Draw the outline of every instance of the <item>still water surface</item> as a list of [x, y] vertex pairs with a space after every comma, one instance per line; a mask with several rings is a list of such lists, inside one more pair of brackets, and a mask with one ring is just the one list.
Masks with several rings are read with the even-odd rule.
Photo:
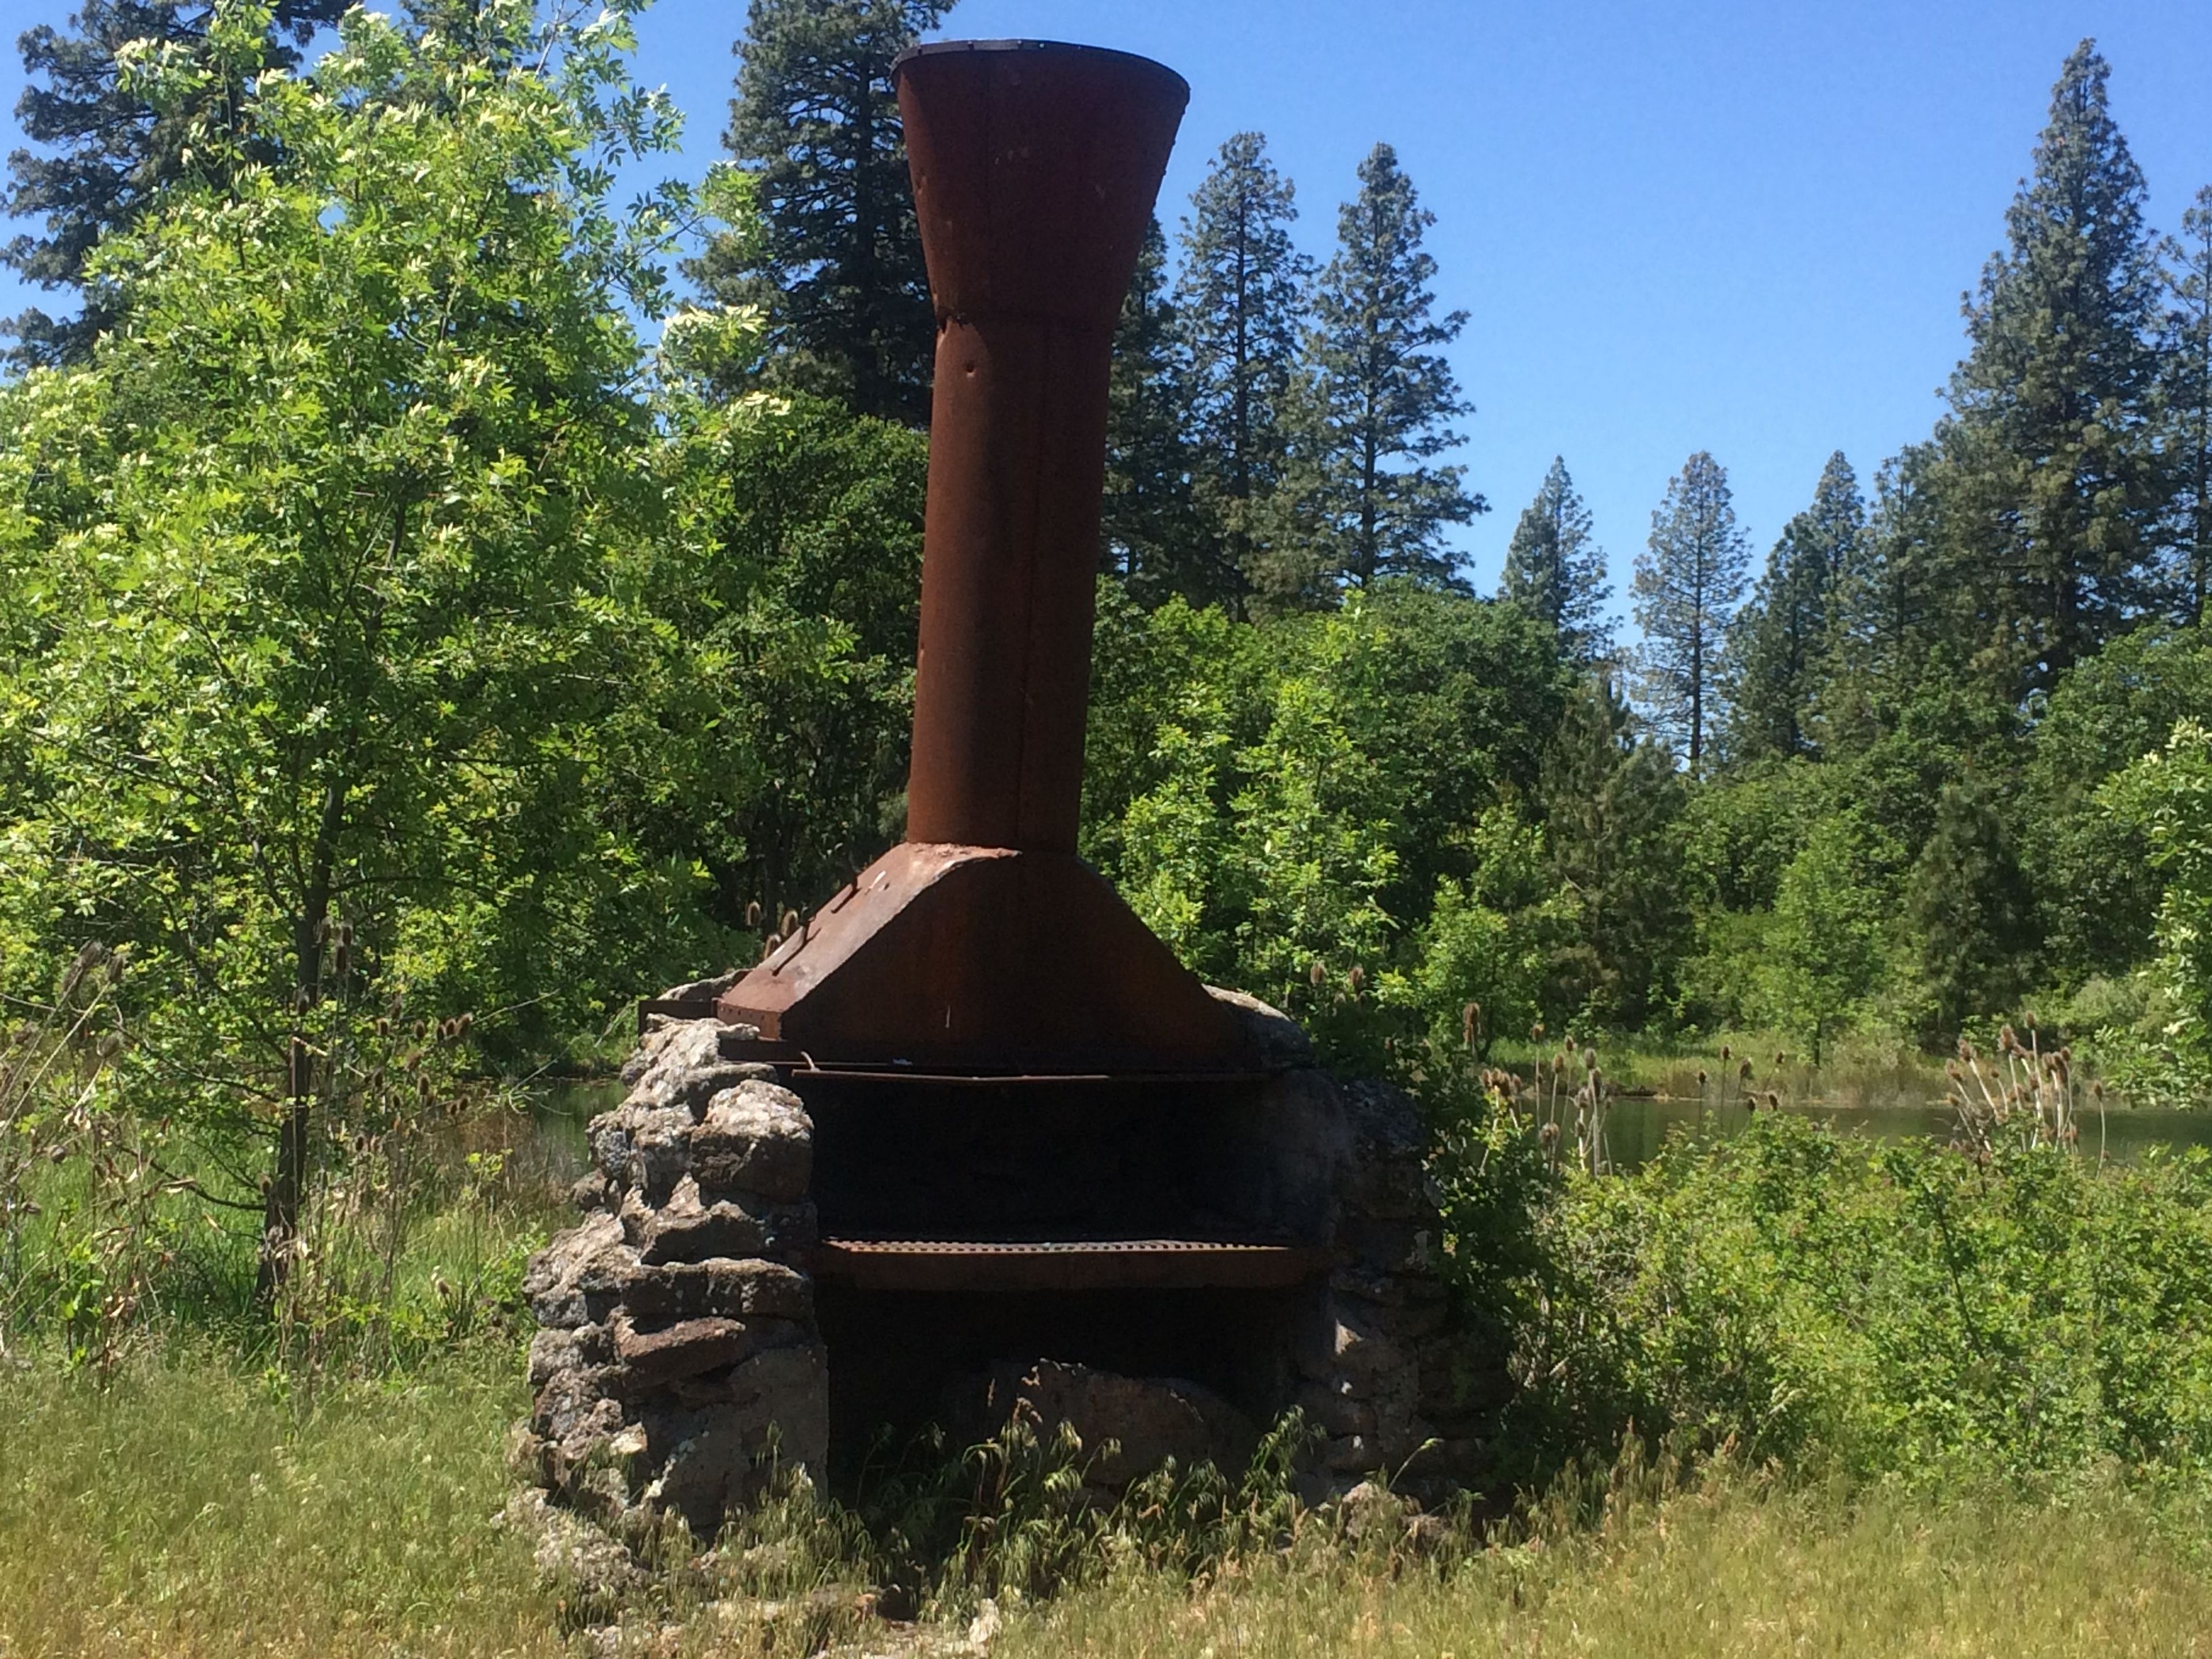
[[[1922, 1073], [1903, 1073], [1850, 1079], [1832, 1094], [1821, 1090], [1817, 1074], [1800, 1073], [1780, 1109], [1826, 1124], [1839, 1132], [1890, 1140], [1921, 1137], [1948, 1142], [1954, 1133], [1954, 1119], [1938, 1079]], [[1737, 1097], [1698, 1099], [1692, 1072], [1679, 1080], [1669, 1078], [1656, 1097], [1618, 1098], [1609, 1111], [1606, 1135], [1609, 1163], [1617, 1170], [1634, 1169], [1653, 1158], [1669, 1133], [1729, 1134], [1741, 1131], [1752, 1115]], [[2084, 1112], [2081, 1148], [2120, 1161], [2132, 1160], [2153, 1146], [2212, 1148], [2212, 1110], [2112, 1108], [2099, 1121], [2094, 1112]], [[532, 1097], [534, 1133], [549, 1168], [571, 1180], [587, 1166], [589, 1156], [583, 1130], [590, 1117], [618, 1103], [624, 1091], [617, 1082], [602, 1081], [553, 1083]]]
[[[1702, 1103], [1694, 1097], [1621, 1098], [1613, 1103], [1607, 1124], [1607, 1152], [1615, 1169], [1633, 1169], [1653, 1158], [1670, 1133], [1732, 1134], [1750, 1121], [1749, 1109], [1736, 1103]], [[2094, 1112], [2085, 1113], [2081, 1124], [2081, 1149], [2092, 1156], [2100, 1149], [2114, 1161], [2132, 1160], [2151, 1146], [2212, 1146], [2212, 1111], [2113, 1108], [2105, 1114], [2101, 1126]], [[1955, 1133], [1955, 1115], [1938, 1095], [1876, 1104], [1821, 1101], [1816, 1095], [1781, 1109], [1826, 1124], [1839, 1132], [1890, 1140], [1922, 1137], [1948, 1143]]]

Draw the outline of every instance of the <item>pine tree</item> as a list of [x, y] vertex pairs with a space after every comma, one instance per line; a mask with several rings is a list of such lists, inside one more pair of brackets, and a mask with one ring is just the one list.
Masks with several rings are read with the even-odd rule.
[[1839, 450], [1826, 464], [1810, 507], [1792, 518], [1773, 548], [1751, 601], [1740, 612], [1733, 628], [1729, 752], [1739, 762], [1765, 755], [1791, 757], [1812, 750], [1811, 721], [1830, 661], [1829, 633], [1838, 584], [1859, 564], [1859, 545], [1865, 533], [1865, 511], [1852, 468]]
[[1457, 557], [1440, 544], [1444, 526], [1468, 523], [1487, 505], [1463, 488], [1464, 468], [1429, 464], [1461, 441], [1447, 422], [1472, 410], [1439, 349], [1457, 338], [1468, 319], [1464, 310], [1434, 316], [1436, 261], [1421, 246], [1435, 216], [1419, 206], [1413, 186], [1389, 144], [1378, 143], [1358, 167], [1358, 197], [1340, 209], [1338, 252], [1321, 276], [1310, 344], [1320, 420], [1316, 443], [1322, 510], [1334, 563], [1345, 580], [1363, 586], [1386, 574], [1404, 574], [1439, 586], [1456, 586]]
[[1710, 453], [1698, 451], [1669, 483], [1665, 501], [1655, 514], [1647, 550], [1638, 558], [1633, 583], [1634, 614], [1645, 638], [1638, 653], [1640, 696], [1652, 712], [1653, 724], [1686, 760], [1692, 776], [1701, 776], [1710, 735], [1722, 714], [1719, 678], [1727, 629], [1743, 588], [1747, 561], [1745, 538], [1736, 522], [1725, 471]]
[[1558, 1012], [1628, 1029], [1638, 1028], [1662, 1003], [1690, 922], [1680, 878], [1683, 787], [1669, 756], [1637, 731], [1637, 721], [1601, 671], [1571, 695], [1544, 762], [1539, 787], [1547, 846], [1561, 891], [1577, 909], [1573, 943], [1553, 963], [1548, 1003]]
[[[112, 294], [85, 286], [85, 259], [103, 236], [131, 223], [158, 190], [184, 170], [184, 136], [206, 114], [209, 100], [221, 99], [234, 110], [243, 107], [236, 88], [218, 82], [199, 98], [157, 111], [118, 78], [116, 53], [127, 43], [147, 39], [204, 61], [215, 7], [203, 0], [84, 0], [63, 31], [42, 23], [23, 33], [18, 44], [28, 82], [15, 110], [23, 134], [39, 150], [20, 148], [8, 157], [9, 184], [0, 207], [9, 215], [44, 221], [44, 235], [20, 234], [0, 251], [0, 259], [40, 289], [79, 290], [83, 308], [75, 316], [58, 319], [34, 307], [0, 325], [18, 340], [9, 356], [19, 365], [83, 362], [99, 334], [117, 320]], [[352, 0], [276, 0], [264, 62], [290, 67], [316, 28], [335, 21]]]
[[1569, 659], [1588, 667], [1610, 657], [1613, 645], [1603, 608], [1612, 592], [1607, 578], [1606, 555], [1594, 541], [1591, 515], [1576, 490], [1562, 458], [1555, 458], [1534, 499], [1521, 515], [1508, 546], [1498, 595], [1550, 624]]
[[1200, 605], [1237, 592], [1236, 572], [1221, 568], [1215, 544], [1200, 533], [1192, 495], [1192, 452], [1183, 428], [1188, 396], [1186, 367], [1179, 347], [1176, 307], [1168, 293], [1165, 241], [1156, 218], [1148, 229], [1116, 330], [1110, 380], [1101, 549], [1102, 569], [1120, 577], [1133, 598], [1154, 605], [1178, 594]]
[[751, 0], [725, 144], [756, 184], [758, 228], [717, 238], [688, 270], [713, 301], [761, 306], [766, 315], [766, 361], [771, 379], [845, 401], [856, 413], [918, 425], [927, 422], [935, 329], [890, 70], [894, 60], [948, 12], [952, 0]]
[[2170, 480], [2172, 524], [2181, 619], [2191, 623], [2201, 620], [2212, 590], [2212, 186], [2206, 186], [2183, 216], [2181, 235], [2174, 244], [2169, 275], [2169, 345], [2164, 357], [2167, 449], [2174, 468]]
[[1972, 348], [1948, 388], [1954, 414], [1942, 434], [1960, 535], [1959, 576], [1986, 592], [1980, 604], [1993, 634], [2004, 635], [2020, 691], [2050, 687], [2066, 669], [2147, 611], [2158, 599], [2154, 530], [2160, 504], [2154, 426], [2160, 287], [2155, 247], [2143, 221], [2145, 183], [2107, 106], [2107, 64], [2087, 40], [2066, 60], [2034, 157], [2033, 171], [2007, 211], [2008, 249], [1991, 258], [1966, 308]]
[[1199, 453], [1194, 481], [1199, 504], [1243, 587], [1293, 593], [1306, 580], [1280, 532], [1279, 492], [1290, 477], [1293, 404], [1311, 264], [1291, 244], [1288, 228], [1296, 218], [1294, 190], [1266, 158], [1264, 136], [1247, 131], [1227, 139], [1192, 199], [1193, 210], [1182, 227], [1182, 268], [1176, 294], [1179, 333], [1191, 375], [1190, 434]]
[[2027, 984], [2036, 939], [2034, 896], [2015, 859], [2009, 830], [1990, 787], [1970, 779], [1944, 785], [1937, 804], [1934, 830], [1913, 870], [1907, 904], [1914, 937], [1921, 942], [1923, 978], [1932, 1001], [1933, 1028], [1923, 1034], [1934, 1047], [1955, 1037], [1972, 1017], [2001, 1013]]

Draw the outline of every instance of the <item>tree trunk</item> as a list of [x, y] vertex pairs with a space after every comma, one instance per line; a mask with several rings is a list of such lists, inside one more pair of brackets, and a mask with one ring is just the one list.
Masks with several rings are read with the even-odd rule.
[[272, 1305], [289, 1276], [307, 1183], [316, 1071], [305, 1023], [321, 996], [321, 961], [338, 832], [342, 825], [347, 792], [335, 781], [327, 786], [307, 883], [295, 924], [295, 991], [293, 1006], [294, 1029], [289, 1043], [286, 1101], [279, 1127], [274, 1170], [264, 1196], [264, 1220], [256, 1287], [257, 1304], [265, 1310]]

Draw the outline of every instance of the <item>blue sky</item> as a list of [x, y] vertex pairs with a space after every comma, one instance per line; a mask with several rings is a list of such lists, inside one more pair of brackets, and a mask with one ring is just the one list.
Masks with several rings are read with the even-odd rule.
[[[1458, 538], [1478, 582], [1492, 582], [1513, 523], [1554, 453], [1562, 453], [1593, 511], [1620, 590], [1669, 477], [1692, 450], [1710, 449], [1730, 471], [1740, 516], [1761, 555], [1839, 447], [1869, 481], [1878, 461], [1928, 430], [1963, 338], [1958, 302], [2002, 236], [2002, 211], [2029, 160], [2052, 79], [2075, 40], [2094, 34], [2112, 64], [2114, 109], [2151, 184], [2153, 222], [2166, 230], [2212, 172], [2212, 9], [2204, 0], [1830, 0], [1476, 3], [1462, 0], [959, 0], [945, 34], [1073, 40], [1145, 52], [1182, 71], [1194, 91], [1161, 204], [1170, 234], [1209, 157], [1231, 131], [1255, 127], [1299, 191], [1301, 243], [1325, 258], [1358, 162], [1378, 138], [1392, 143], [1432, 211], [1440, 301], [1472, 313], [1453, 356], [1476, 409], [1460, 457], [1495, 509]], [[641, 78], [666, 85], [692, 120], [680, 171], [696, 174], [715, 154], [744, 8], [738, 0], [660, 0], [641, 21]], [[68, 0], [0, 0], [0, 36], [66, 10]], [[21, 76], [11, 55], [0, 70], [0, 100], [11, 109]], [[23, 297], [0, 283], [0, 312]]]

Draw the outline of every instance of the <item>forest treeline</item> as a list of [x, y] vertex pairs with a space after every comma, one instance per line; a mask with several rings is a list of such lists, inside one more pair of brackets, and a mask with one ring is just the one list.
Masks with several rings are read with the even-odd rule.
[[[900, 834], [915, 635], [931, 330], [889, 67], [949, 7], [913, 0], [753, 0], [720, 167], [619, 204], [616, 178], [675, 143], [679, 113], [629, 78], [629, 6], [580, 21], [512, 0], [414, 0], [386, 17], [319, 0], [88, 0], [68, 24], [33, 28], [8, 204], [33, 226], [5, 256], [76, 309], [19, 317], [0, 421], [0, 994], [36, 1026], [100, 985], [112, 1078], [137, 1113], [243, 1151], [197, 1181], [281, 1238], [314, 1151], [486, 1075], [602, 1054], [641, 992], [758, 956], [780, 915], [808, 909]], [[2203, 1098], [2212, 1057], [2212, 657], [2203, 635], [2212, 523], [2212, 191], [2160, 236], [2088, 42], [2069, 57], [1995, 253], [1966, 301], [1966, 344], [1936, 429], [1863, 479], [1838, 453], [1757, 568], [1717, 459], [1691, 454], [1657, 507], [1628, 593], [1638, 637], [1614, 637], [1605, 559], [1563, 458], [1519, 517], [1497, 594], [1473, 592], [1449, 535], [1485, 507], [1451, 453], [1468, 405], [1444, 352], [1470, 325], [1422, 243], [1431, 217], [1387, 143], [1359, 164], [1325, 263], [1297, 251], [1294, 192], [1253, 131], [1222, 143], [1174, 231], [1152, 237], [1117, 341], [1085, 834], [1086, 852], [1201, 973], [1289, 1007], [1351, 1062], [1388, 1065], [1552, 1032], [1765, 1032], [1812, 1056], [1851, 1039], [1934, 1048], [2032, 1012], [2139, 1098]]]

